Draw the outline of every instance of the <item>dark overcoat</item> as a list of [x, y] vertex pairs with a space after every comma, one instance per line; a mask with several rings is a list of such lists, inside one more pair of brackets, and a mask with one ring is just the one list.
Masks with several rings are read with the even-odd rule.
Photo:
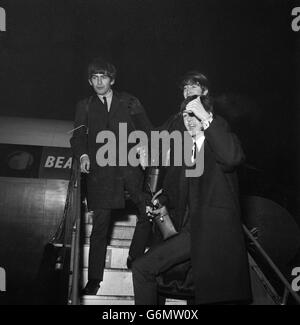
[[[194, 283], [196, 303], [201, 304], [218, 303], [234, 301], [250, 301], [251, 293], [248, 262], [247, 254], [240, 216], [237, 176], [234, 169], [244, 160], [243, 151], [237, 138], [230, 130], [226, 121], [219, 116], [214, 116], [212, 123], [204, 132], [205, 136], [204, 147], [204, 174], [197, 179], [191, 179], [187, 180], [183, 172], [184, 168], [174, 167], [169, 167], [164, 180], [164, 188], [167, 193], [171, 212], [178, 230], [182, 227], [184, 211], [187, 195], [189, 199], [189, 215], [190, 221], [192, 278]], [[177, 124], [173, 129], [179, 128]]]
[[[143, 173], [140, 167], [124, 166], [119, 166], [119, 123], [126, 123], [128, 136], [131, 131], [138, 130], [145, 131], [147, 134], [151, 128], [151, 124], [147, 116], [143, 107], [137, 98], [127, 93], [118, 93], [114, 91], [111, 105], [109, 113], [96, 94], [79, 102], [76, 109], [74, 128], [80, 127], [74, 132], [70, 141], [75, 157], [79, 159], [84, 154], [88, 154], [91, 162], [90, 168], [90, 172], [87, 176], [88, 207], [92, 210], [102, 208], [123, 208], [125, 203], [124, 194], [125, 187], [130, 193], [134, 192], [138, 193], [142, 189]], [[107, 143], [100, 144], [96, 142], [97, 135], [102, 131], [110, 131], [114, 134], [116, 141], [116, 147], [115, 154], [112, 150], [116, 163], [115, 166], [108, 165], [100, 167], [96, 159], [97, 151]], [[136, 144], [128, 144], [126, 154], [132, 147]]]

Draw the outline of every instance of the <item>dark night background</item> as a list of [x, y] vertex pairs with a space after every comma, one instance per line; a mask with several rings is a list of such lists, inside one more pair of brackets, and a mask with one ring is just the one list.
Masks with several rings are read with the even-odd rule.
[[95, 56], [104, 55], [112, 60], [118, 69], [116, 88], [136, 95], [141, 101], [154, 125], [158, 126], [180, 107], [181, 95], [177, 87], [178, 78], [186, 71], [195, 68], [206, 74], [211, 81], [216, 111], [225, 116], [241, 139], [247, 156], [247, 164], [240, 173], [248, 192], [265, 194], [288, 208], [294, 214], [299, 215], [299, 203], [297, 150], [299, 146], [298, 124], [300, 97], [300, 62], [300, 34], [291, 30], [291, 9], [295, 6], [300, 6], [300, 1], [274, 0], [249, 1], [216, 0], [25, 0], [0, 1], [0, 6], [5, 8], [7, 16], [7, 31], [0, 34], [0, 115], [73, 120], [75, 105], [78, 100], [90, 94], [85, 73], [87, 62]]

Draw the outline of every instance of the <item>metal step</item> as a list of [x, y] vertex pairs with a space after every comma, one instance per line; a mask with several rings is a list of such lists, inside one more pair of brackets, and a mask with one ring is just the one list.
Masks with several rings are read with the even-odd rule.
[[131, 296], [96, 296], [86, 295], [81, 298], [81, 304], [84, 305], [134, 305], [134, 298]]
[[[134, 297], [132, 296], [90, 296], [86, 295], [88, 296], [83, 296], [81, 299], [81, 304], [84, 305], [134, 305]], [[187, 301], [185, 300], [173, 299], [166, 299], [166, 305], [186, 305]]]
[[[108, 244], [108, 245], [113, 246], [126, 247], [130, 247], [131, 241], [131, 239], [116, 239], [110, 238]], [[84, 240], [84, 245], [89, 245], [90, 243], [90, 238], [88, 237], [87, 236]]]
[[[136, 215], [126, 215], [124, 216], [114, 217], [114, 223], [108, 246], [107, 248], [106, 261], [103, 280], [100, 285], [100, 288], [95, 296], [81, 296], [81, 305], [134, 305], [134, 301], [132, 279], [131, 271], [127, 269], [126, 264], [129, 248], [134, 231], [136, 222]], [[89, 245], [89, 239], [92, 228], [92, 219], [91, 215], [87, 214], [85, 216], [85, 244], [83, 248], [83, 260], [82, 283], [82, 287], [84, 287], [87, 281]], [[186, 305], [186, 301], [184, 300], [166, 299], [166, 305]]]
[[[133, 226], [114, 226], [110, 235], [110, 238], [115, 239], [130, 240], [132, 239], [135, 227]], [[86, 238], [90, 237], [92, 229], [92, 225], [90, 224], [86, 224], [85, 227], [85, 236]]]
[[[112, 221], [114, 224], [114, 226], [135, 226], [136, 224], [136, 219], [137, 219], [136, 215], [132, 214], [125, 214], [119, 213], [121, 214], [113, 215], [112, 216]], [[89, 213], [85, 213], [84, 218], [84, 223], [87, 224], [92, 224], [92, 213], [88, 212]]]
[[[122, 269], [105, 269], [104, 272], [103, 280], [100, 284], [100, 288], [98, 291], [97, 295], [114, 296], [133, 296], [133, 292], [132, 277], [131, 271]], [[87, 280], [87, 274], [88, 276], [87, 268], [84, 268], [82, 274], [82, 287], [86, 286]]]
[[[129, 248], [127, 247], [113, 246], [109, 246], [107, 247], [106, 260], [105, 267], [108, 268], [126, 269], [126, 262], [128, 255]], [[90, 245], [84, 245], [83, 252], [83, 267], [87, 268], [88, 266], [89, 246]]]

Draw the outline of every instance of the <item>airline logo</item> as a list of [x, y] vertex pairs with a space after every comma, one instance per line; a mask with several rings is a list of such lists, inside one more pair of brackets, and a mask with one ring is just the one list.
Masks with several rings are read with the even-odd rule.
[[62, 179], [69, 180], [70, 178], [70, 174], [72, 163], [72, 152], [70, 148], [36, 146], [24, 145], [0, 144], [0, 150], [1, 154], [0, 159], [0, 176], [5, 177], [38, 178]]
[[44, 147], [42, 154], [39, 173], [39, 178], [64, 179], [69, 179], [70, 175], [70, 171], [72, 166], [72, 152], [70, 148]]

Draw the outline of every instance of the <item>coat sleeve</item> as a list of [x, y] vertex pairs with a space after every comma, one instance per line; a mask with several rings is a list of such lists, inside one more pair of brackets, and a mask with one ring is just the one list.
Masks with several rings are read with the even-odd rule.
[[215, 116], [212, 122], [208, 128], [204, 132], [206, 140], [213, 152], [218, 163], [222, 164], [225, 169], [230, 169], [235, 167], [242, 163], [246, 159], [242, 148], [240, 142], [235, 134], [231, 132], [229, 126], [225, 120], [219, 116]]
[[130, 96], [128, 100], [128, 106], [129, 112], [135, 128], [137, 130], [143, 131], [147, 133], [149, 135], [151, 130], [153, 130], [153, 126], [149, 119], [143, 106], [139, 100], [135, 97], [134, 96]]
[[86, 106], [86, 102], [82, 101], [77, 104], [74, 125], [74, 129], [77, 128], [77, 129], [73, 131], [73, 134], [70, 140], [71, 147], [74, 155], [78, 160], [83, 154], [88, 154], [88, 137], [87, 133], [88, 127], [88, 122]]

